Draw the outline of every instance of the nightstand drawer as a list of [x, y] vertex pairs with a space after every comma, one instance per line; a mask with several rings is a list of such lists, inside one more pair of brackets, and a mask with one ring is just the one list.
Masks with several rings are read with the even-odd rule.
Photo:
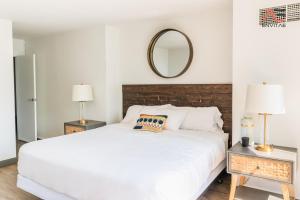
[[229, 153], [229, 162], [228, 171], [231, 173], [236, 173], [253, 176], [270, 179], [273, 180], [288, 183], [292, 183], [292, 173], [293, 167], [292, 162], [263, 158], [248, 156], [236, 154]]
[[72, 134], [73, 133], [85, 131], [85, 129], [78, 127], [74, 126], [70, 126], [66, 125], [65, 128], [65, 133], [68, 134]]
[[73, 133], [85, 131], [101, 127], [106, 125], [106, 122], [100, 121], [90, 120], [86, 120], [86, 122], [85, 124], [81, 124], [79, 120], [76, 121], [66, 122], [65, 121], [64, 126], [65, 134], [71, 134]]

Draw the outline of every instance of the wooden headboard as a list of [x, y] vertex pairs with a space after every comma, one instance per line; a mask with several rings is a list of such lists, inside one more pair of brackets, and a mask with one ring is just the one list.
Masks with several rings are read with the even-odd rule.
[[158, 84], [152, 85], [123, 85], [122, 89], [123, 91], [123, 117], [126, 113], [129, 106], [136, 105], [157, 105], [170, 104], [178, 106], [204, 107], [209, 106], [217, 106], [222, 114], [222, 118], [224, 122], [223, 128], [224, 132], [229, 133], [229, 147], [232, 143], [232, 84]]

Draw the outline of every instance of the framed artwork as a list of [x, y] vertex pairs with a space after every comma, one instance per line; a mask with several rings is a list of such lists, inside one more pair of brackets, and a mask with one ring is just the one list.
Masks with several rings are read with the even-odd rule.
[[291, 4], [274, 7], [260, 9], [259, 12], [259, 24], [263, 27], [286, 27], [286, 22], [299, 21], [300, 19], [300, 3], [295, 3], [297, 4]]

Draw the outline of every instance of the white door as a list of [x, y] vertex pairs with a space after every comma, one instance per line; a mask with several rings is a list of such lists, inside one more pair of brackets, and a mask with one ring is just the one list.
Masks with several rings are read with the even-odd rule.
[[36, 94], [36, 73], [35, 58], [35, 54], [28, 56], [17, 56], [15, 59], [15, 68], [16, 98], [17, 130], [17, 139], [24, 141], [29, 142], [37, 140], [37, 127]]

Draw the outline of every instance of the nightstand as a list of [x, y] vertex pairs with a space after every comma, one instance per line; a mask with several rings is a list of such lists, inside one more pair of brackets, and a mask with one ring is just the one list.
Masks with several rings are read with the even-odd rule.
[[281, 184], [281, 188], [284, 196], [284, 200], [290, 200], [290, 197], [295, 198], [294, 189], [294, 181], [296, 169], [297, 161], [297, 148], [274, 146], [274, 151], [269, 153], [261, 152], [256, 150], [252, 147], [242, 147], [241, 143], [236, 143], [232, 148], [228, 150], [227, 155], [227, 169], [228, 173], [232, 174], [231, 183], [230, 195], [229, 200], [233, 200], [234, 198], [238, 180], [240, 185], [244, 185], [249, 177], [257, 177], [261, 178], [275, 181]]
[[64, 133], [66, 134], [70, 134], [84, 131], [88, 130], [93, 129], [107, 125], [106, 124], [106, 122], [91, 120], [87, 120], [87, 123], [84, 125], [80, 124], [79, 121], [75, 121], [69, 122], [64, 123]]

